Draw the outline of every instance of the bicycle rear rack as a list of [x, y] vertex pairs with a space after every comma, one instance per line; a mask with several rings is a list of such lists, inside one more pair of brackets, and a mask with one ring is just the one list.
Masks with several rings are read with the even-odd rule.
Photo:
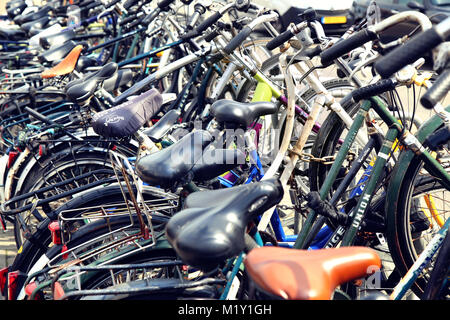
[[[47, 263], [49, 268], [53, 269], [50, 274], [70, 266], [88, 263], [95, 261], [101, 265], [114, 262], [119, 259], [154, 246], [157, 238], [152, 222], [152, 215], [161, 214], [167, 216], [167, 213], [177, 208], [177, 197], [162, 191], [158, 191], [163, 198], [149, 201], [143, 201], [142, 191], [138, 184], [137, 179], [127, 159], [119, 159], [117, 155], [111, 154], [111, 162], [125, 202], [71, 210], [61, 211], [58, 218], [63, 246], [70, 240], [70, 230], [75, 224], [98, 223], [107, 225], [109, 231], [75, 247], [63, 251]], [[135, 194], [129, 178], [131, 176], [137, 189], [137, 196]], [[71, 260], [62, 264], [58, 261], [67, 260], [70, 256]], [[119, 175], [116, 165], [121, 164]], [[124, 190], [125, 185], [128, 193]]]
[[[94, 177], [97, 175], [108, 174], [112, 174], [111, 170], [105, 169], [99, 169], [71, 178], [67, 179], [43, 188], [14, 197], [0, 205], [0, 210], [2, 215], [13, 215], [47, 205], [53, 202], [76, 194], [95, 187], [116, 182], [117, 182], [117, 178], [115, 177], [100, 179], [96, 181], [55, 195], [41, 199], [38, 197], [43, 195], [47, 192], [56, 189], [72, 184], [77, 183], [77, 181], [90, 177]], [[29, 204], [12, 209], [6, 209], [9, 207], [17, 206], [22, 201], [33, 198], [37, 200]]]

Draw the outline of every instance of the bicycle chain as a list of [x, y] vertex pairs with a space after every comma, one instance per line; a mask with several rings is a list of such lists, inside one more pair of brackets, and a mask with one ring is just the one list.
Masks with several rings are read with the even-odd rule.
[[293, 150], [294, 149], [289, 149], [288, 152], [293, 153], [299, 157], [299, 160], [301, 160], [305, 162], [309, 162], [313, 161], [318, 162], [325, 164], [332, 164], [335, 159], [335, 156], [327, 156], [320, 158], [314, 157], [312, 154], [304, 152], [299, 153]]

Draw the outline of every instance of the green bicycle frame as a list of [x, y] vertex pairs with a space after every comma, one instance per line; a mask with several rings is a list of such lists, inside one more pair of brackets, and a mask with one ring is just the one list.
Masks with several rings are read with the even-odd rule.
[[[386, 134], [385, 139], [375, 161], [371, 175], [360, 197], [356, 206], [351, 213], [350, 218], [352, 219], [350, 227], [344, 233], [338, 234], [334, 233], [334, 237], [341, 238], [342, 240], [341, 246], [351, 246], [354, 240], [376, 188], [378, 180], [387, 161], [390, 153], [393, 151], [394, 140], [398, 139], [402, 141], [400, 136], [404, 129], [401, 123], [389, 112], [388, 108], [380, 98], [376, 97], [372, 97], [363, 102], [346, 137], [326, 178], [319, 192], [321, 199], [325, 200], [326, 196], [330, 191], [334, 182], [351, 146], [352, 145], [359, 130], [362, 126], [367, 113], [372, 109], [376, 112], [389, 128]], [[419, 147], [420, 151], [417, 153], [424, 162], [426, 169], [431, 172], [442, 181], [445, 186], [450, 186], [450, 176], [434, 158], [423, 147]], [[293, 248], [304, 249], [304, 244], [308, 234], [318, 214], [311, 210], [295, 243]], [[415, 142], [420, 144], [419, 139]]]
[[254, 77], [258, 82], [258, 83], [255, 89], [254, 95], [252, 99], [252, 102], [264, 101], [271, 101], [272, 96], [273, 96], [278, 99], [282, 95], [280, 91], [262, 74], [258, 72], [254, 76]]

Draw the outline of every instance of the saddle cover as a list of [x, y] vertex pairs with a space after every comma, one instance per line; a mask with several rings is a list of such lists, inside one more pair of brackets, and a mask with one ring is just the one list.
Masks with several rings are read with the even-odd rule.
[[163, 101], [161, 94], [156, 89], [152, 89], [116, 107], [97, 113], [92, 120], [92, 127], [96, 133], [104, 137], [123, 137], [131, 135], [138, 131], [139, 129], [159, 111]]

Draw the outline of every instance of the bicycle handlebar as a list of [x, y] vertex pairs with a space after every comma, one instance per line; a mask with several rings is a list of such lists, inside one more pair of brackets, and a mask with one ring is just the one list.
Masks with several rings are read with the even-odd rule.
[[290, 29], [288, 29], [282, 33], [268, 42], [266, 45], [266, 47], [268, 50], [272, 50], [280, 46], [286, 42], [290, 39], [295, 35], [293, 31]]
[[357, 89], [352, 92], [352, 99], [356, 102], [381, 94], [387, 91], [389, 91], [395, 89], [397, 83], [395, 80], [391, 79], [383, 79], [373, 84]]
[[[309, 25], [307, 24], [312, 22], [317, 21], [317, 17], [315, 9], [307, 9], [299, 16], [304, 20], [296, 25], [291, 24], [286, 31], [276, 37], [267, 43], [266, 47], [268, 50], [272, 50], [280, 46], [289, 40], [295, 35], [299, 33]], [[311, 27], [315, 29], [314, 26]]]
[[225, 54], [229, 54], [235, 50], [251, 33], [253, 31], [251, 27], [247, 26], [245, 26], [235, 37], [231, 39], [231, 40], [228, 44], [224, 49]]
[[339, 41], [333, 45], [329, 48], [325, 50], [320, 54], [321, 60], [322, 65], [328, 65], [334, 60], [347, 53], [361, 46], [370, 41], [377, 39], [377, 34], [368, 29], [363, 29], [352, 36], [344, 40]]
[[268, 22], [276, 20], [278, 18], [278, 14], [274, 12], [272, 13], [263, 15], [259, 17], [254, 20], [248, 25], [243, 28], [226, 46], [223, 51], [227, 54], [229, 54], [235, 50], [251, 33], [256, 26], [265, 22]]
[[[397, 24], [407, 21], [418, 23], [424, 31], [431, 28], [431, 23], [427, 16], [419, 12], [413, 11], [405, 11], [389, 17], [378, 23], [356, 33], [347, 39], [338, 41], [338, 42], [328, 49], [323, 51], [321, 55], [321, 61], [323, 65], [327, 65], [336, 59], [348, 52], [359, 47], [367, 42], [377, 39], [379, 33]], [[418, 60], [416, 58], [412, 61]]]
[[433, 109], [435, 105], [436, 105], [446, 96], [450, 89], [450, 69], [446, 69], [437, 79], [433, 84], [431, 88], [427, 90], [425, 94], [421, 97], [420, 101], [423, 106], [428, 109]]
[[415, 61], [437, 46], [445, 40], [450, 32], [450, 18], [448, 18], [438, 25], [417, 35], [403, 45], [393, 50], [377, 61], [374, 66], [378, 74], [384, 78], [390, 77], [391, 75], [399, 70], [406, 65]]
[[412, 22], [416, 23], [420, 26], [423, 31], [430, 29], [432, 26], [430, 19], [424, 14], [420, 12], [416, 11], [404, 11], [391, 16], [383, 20], [376, 24], [369, 27], [372, 31], [378, 34], [382, 32], [391, 27], [403, 22]]
[[196, 31], [199, 34], [206, 30], [207, 29], [215, 23], [221, 18], [222, 14], [220, 11], [218, 11], [211, 15], [201, 23], [197, 26]]
[[127, 0], [123, 5], [123, 7], [127, 10], [139, 2], [139, 0]]
[[221, 8], [217, 11], [204, 20], [200, 25], [198, 25], [196, 29], [195, 29], [198, 34], [200, 34], [214, 24], [230, 9], [235, 6], [235, 3], [229, 3]]

